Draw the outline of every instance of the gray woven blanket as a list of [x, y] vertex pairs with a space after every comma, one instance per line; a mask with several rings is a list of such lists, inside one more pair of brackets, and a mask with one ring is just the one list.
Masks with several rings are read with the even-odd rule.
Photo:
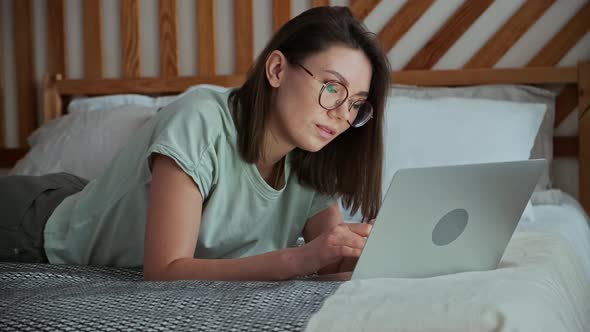
[[340, 282], [295, 280], [280, 282], [233, 282], [209, 281], [144, 282], [141, 271], [124, 269], [37, 264], [0, 263], [0, 331], [228, 331], [302, 331], [314, 312], [318, 310], [323, 300], [335, 291]]

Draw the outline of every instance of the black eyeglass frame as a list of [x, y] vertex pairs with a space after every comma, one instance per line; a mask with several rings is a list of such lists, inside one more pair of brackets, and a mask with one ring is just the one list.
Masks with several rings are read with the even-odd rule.
[[[349, 93], [347, 88], [344, 84], [337, 80], [333, 80], [323, 81], [315, 76], [315, 75], [301, 64], [297, 63], [297, 65], [301, 68], [315, 80], [322, 84], [322, 87], [318, 95], [318, 104], [326, 110], [331, 110], [335, 109], [339, 107], [348, 100]], [[329, 83], [335, 83], [341, 85], [345, 89], [346, 95], [342, 101], [336, 105], [332, 107], [327, 107], [321, 104], [321, 97], [323, 92]], [[372, 108], [368, 118], [364, 122], [359, 125], [355, 126], [347, 120], [350, 127], [356, 128], [360, 128], [373, 118], [373, 107], [368, 101], [364, 99], [360, 99], [349, 103], [348, 111], [351, 112], [351, 108], [356, 104], [360, 102], [368, 104]]]

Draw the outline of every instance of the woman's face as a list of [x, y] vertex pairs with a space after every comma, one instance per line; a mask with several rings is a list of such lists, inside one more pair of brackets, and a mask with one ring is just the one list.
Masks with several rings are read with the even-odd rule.
[[[344, 46], [334, 46], [324, 51], [307, 57], [301, 64], [319, 80], [314, 78], [302, 68], [296, 64], [289, 64], [283, 57], [281, 66], [267, 66], [267, 76], [270, 67], [269, 80], [272, 86], [276, 88], [269, 123], [271, 133], [283, 146], [297, 147], [306, 151], [317, 152], [339, 135], [350, 128], [349, 122], [353, 121], [349, 109], [350, 103], [361, 99], [366, 99], [369, 91], [372, 73], [371, 63], [362, 51]], [[319, 103], [319, 95], [322, 88], [322, 82], [337, 81], [343, 84], [348, 90], [348, 100], [335, 109], [329, 110], [324, 109]], [[280, 53], [269, 56], [269, 62], [273, 62], [273, 56], [280, 58]]]

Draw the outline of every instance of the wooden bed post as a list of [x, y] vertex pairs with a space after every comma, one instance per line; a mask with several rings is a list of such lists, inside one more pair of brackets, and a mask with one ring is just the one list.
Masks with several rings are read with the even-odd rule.
[[44, 78], [43, 105], [44, 106], [42, 123], [45, 123], [62, 115], [62, 99], [59, 93], [55, 84], [56, 80], [61, 80], [62, 77], [60, 73], [53, 76], [47, 75], [46, 74]]
[[579, 114], [579, 127], [578, 131], [579, 149], [579, 174], [580, 180], [579, 197], [581, 204], [588, 215], [590, 215], [590, 62], [583, 62], [578, 64], [578, 78], [579, 100], [578, 106]]

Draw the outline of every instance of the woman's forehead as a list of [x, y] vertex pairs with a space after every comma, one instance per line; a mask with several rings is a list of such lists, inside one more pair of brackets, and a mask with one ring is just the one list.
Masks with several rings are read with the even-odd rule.
[[310, 56], [304, 61], [305, 65], [312, 67], [308, 69], [318, 71], [314, 74], [326, 77], [335, 77], [342, 76], [343, 83], [348, 83], [350, 87], [360, 91], [368, 91], [372, 73], [371, 63], [362, 50], [350, 48], [342, 46], [334, 46]]

